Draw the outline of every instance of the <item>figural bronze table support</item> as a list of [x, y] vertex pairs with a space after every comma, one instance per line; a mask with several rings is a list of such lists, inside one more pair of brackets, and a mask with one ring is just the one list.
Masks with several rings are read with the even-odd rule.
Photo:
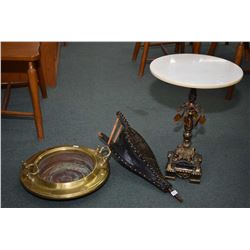
[[205, 117], [200, 107], [196, 102], [197, 92], [196, 94], [196, 89], [212, 89], [228, 87], [237, 83], [243, 78], [243, 71], [239, 66], [227, 60], [212, 56], [197, 54], [174, 54], [155, 59], [150, 65], [151, 73], [157, 78], [167, 83], [191, 89], [189, 96], [189, 100], [183, 104], [175, 117], [175, 121], [183, 120], [184, 125], [183, 142], [173, 151], [168, 152], [168, 162], [166, 168], [166, 177], [170, 179], [174, 179], [177, 177], [183, 178], [195, 183], [200, 183], [202, 171], [201, 166], [202, 160], [202, 156], [196, 152], [195, 148], [191, 146], [192, 130], [199, 124], [205, 124]]
[[166, 177], [170, 179], [175, 179], [177, 176], [181, 178], [189, 179], [190, 182], [199, 183], [200, 181], [202, 170], [201, 171], [202, 156], [196, 152], [195, 148], [191, 146], [192, 131], [199, 123], [203, 125], [205, 121], [205, 117], [201, 110], [200, 106], [196, 102], [197, 93], [196, 89], [192, 88], [189, 94], [189, 100], [181, 106], [176, 115], [174, 119], [176, 121], [183, 119], [184, 126], [183, 139], [183, 143], [178, 146], [175, 151], [168, 152], [168, 162], [166, 168]]

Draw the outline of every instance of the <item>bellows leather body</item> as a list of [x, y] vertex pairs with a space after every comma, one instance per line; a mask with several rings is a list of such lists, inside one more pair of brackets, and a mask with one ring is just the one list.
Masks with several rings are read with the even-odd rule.
[[131, 127], [121, 112], [117, 112], [117, 117], [116, 122], [111, 133], [110, 137], [109, 137], [102, 133], [99, 133], [99, 137], [110, 149], [114, 158], [124, 167], [148, 181], [164, 192], [168, 192], [179, 201], [183, 201], [182, 200], [177, 191], [173, 188], [172, 184], [168, 182], [164, 175], [161, 172], [156, 159], [151, 149], [142, 136], [135, 130]]

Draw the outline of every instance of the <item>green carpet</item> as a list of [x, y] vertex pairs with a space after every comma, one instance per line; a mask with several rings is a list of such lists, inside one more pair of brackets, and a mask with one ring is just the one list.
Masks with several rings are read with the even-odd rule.
[[[134, 43], [70, 43], [61, 49], [57, 88], [48, 90], [48, 99], [41, 100], [44, 124], [45, 138], [42, 142], [38, 142], [33, 120], [27, 119], [2, 118], [1, 139], [1, 177], [2, 207], [250, 207], [250, 138], [249, 134], [250, 122], [250, 77], [247, 73], [236, 89], [232, 100], [227, 102], [224, 98], [226, 89], [198, 90], [198, 100], [206, 113], [207, 122], [204, 127], [199, 128], [194, 131], [193, 144], [203, 156], [203, 175], [200, 185], [192, 184], [182, 180], [172, 182], [185, 201], [181, 205], [169, 195], [162, 192], [147, 182], [123, 168], [112, 159], [110, 160], [111, 174], [106, 184], [98, 191], [88, 196], [79, 199], [68, 201], [50, 201], [38, 198], [25, 191], [19, 181], [21, 162], [37, 151], [57, 145], [70, 144], [83, 145], [94, 148], [102, 143], [97, 138], [98, 130], [109, 134], [114, 122], [116, 111], [122, 111], [135, 129], [142, 134], [154, 152], [163, 172], [167, 159], [167, 151], [174, 149], [182, 140], [182, 128], [172, 121], [177, 107], [187, 99], [188, 90], [161, 82], [152, 76], [147, 64], [144, 77], [140, 79], [136, 78], [140, 60], [134, 64], [131, 60]], [[11, 106], [20, 110], [31, 110], [31, 104], [27, 88], [14, 89], [11, 100]], [[220, 43], [216, 55], [229, 59], [233, 59], [235, 44], [231, 42], [229, 46]], [[150, 57], [162, 56], [162, 51], [158, 48], [151, 48]], [[169, 52], [173, 52], [173, 46], [168, 45]], [[204, 54], [208, 45], [204, 45]], [[190, 51], [189, 45], [186, 52]]]

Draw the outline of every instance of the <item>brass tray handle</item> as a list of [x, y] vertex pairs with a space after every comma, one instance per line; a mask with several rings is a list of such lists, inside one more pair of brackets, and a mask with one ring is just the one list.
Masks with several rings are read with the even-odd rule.
[[39, 169], [36, 163], [31, 163], [27, 164], [26, 162], [22, 162], [22, 164], [24, 167], [24, 168], [28, 170], [27, 176], [30, 177], [30, 175], [33, 175], [34, 176], [38, 174], [39, 173]]
[[100, 148], [98, 145], [97, 149], [97, 153], [101, 154], [101, 155], [103, 159], [101, 165], [105, 164], [109, 159], [111, 155], [111, 151], [109, 147], [108, 146], [104, 146]]

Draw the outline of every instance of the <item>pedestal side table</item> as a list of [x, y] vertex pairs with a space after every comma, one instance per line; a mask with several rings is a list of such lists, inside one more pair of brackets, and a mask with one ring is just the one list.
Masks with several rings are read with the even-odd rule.
[[229, 87], [240, 82], [243, 76], [243, 71], [239, 66], [227, 60], [212, 56], [197, 54], [174, 54], [161, 57], [154, 60], [150, 65], [151, 72], [155, 77], [164, 82], [181, 87], [189, 88], [190, 90], [188, 101], [183, 104], [179, 109], [174, 119], [176, 121], [182, 120], [184, 125], [183, 140], [182, 144], [178, 145], [176, 149], [168, 152], [168, 162], [166, 168], [166, 177], [170, 179], [174, 179], [177, 177], [187, 179], [191, 182], [196, 183], [200, 183], [201, 175], [202, 171], [201, 166], [202, 160], [202, 156], [196, 152], [195, 148], [191, 146], [192, 130], [199, 124], [204, 124], [206, 119], [201, 107], [196, 103], [197, 93], [197, 89], [213, 89]]

